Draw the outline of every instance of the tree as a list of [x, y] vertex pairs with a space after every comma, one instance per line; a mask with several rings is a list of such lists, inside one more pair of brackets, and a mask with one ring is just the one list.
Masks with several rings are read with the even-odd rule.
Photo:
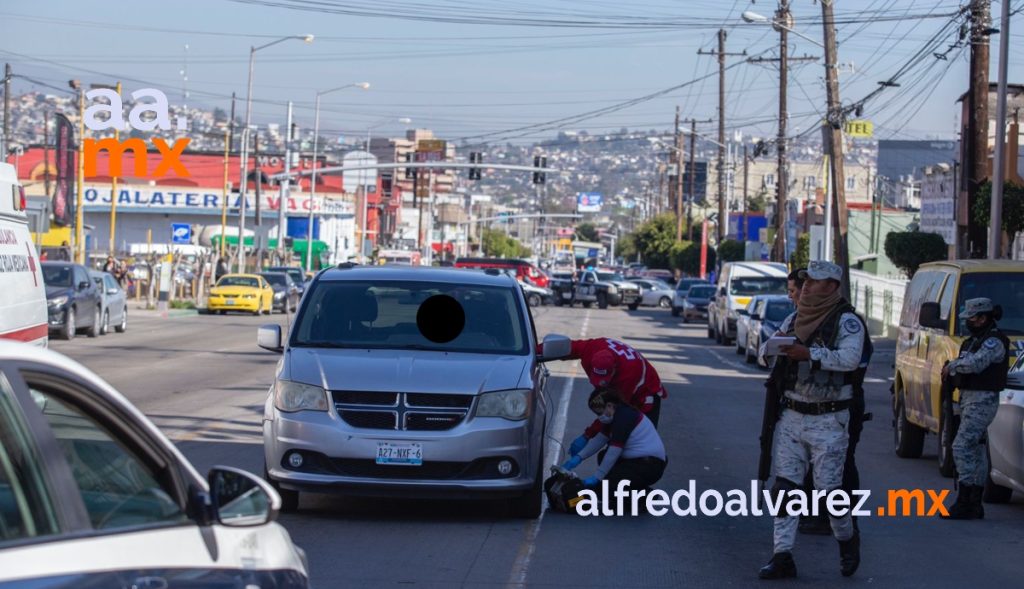
[[493, 257], [512, 258], [527, 257], [531, 254], [531, 250], [523, 245], [517, 240], [506, 235], [501, 230], [488, 229], [484, 229], [481, 241], [484, 255]]
[[652, 268], [669, 268], [671, 264], [670, 254], [673, 246], [676, 242], [675, 237], [676, 225], [675, 216], [670, 213], [664, 213], [641, 225], [634, 234], [636, 246], [645, 264]]
[[[1015, 183], [1007, 182], [1004, 186], [1002, 209], [1002, 228], [1012, 240], [1016, 234], [1024, 229], [1024, 187]], [[980, 187], [972, 212], [974, 222], [979, 225], [989, 227], [990, 221], [992, 186], [991, 182], [987, 182]]]
[[628, 233], [618, 240], [616, 244], [616, 254], [628, 263], [629, 262], [635, 260], [638, 252], [636, 245], [635, 235], [632, 233]]
[[790, 266], [795, 269], [800, 268], [807, 268], [809, 261], [809, 247], [810, 233], [803, 233], [798, 237], [797, 246], [790, 258]]
[[[681, 271], [684, 275], [693, 276], [698, 276], [700, 272], [700, 254], [701, 244], [698, 242], [683, 242], [672, 249], [672, 267]], [[715, 250], [709, 247], [707, 250], [706, 269], [709, 271], [715, 267], [716, 263], [716, 257]]]
[[594, 224], [587, 222], [576, 225], [575, 234], [582, 241], [596, 242], [600, 239], [597, 230]]
[[717, 256], [720, 261], [724, 262], [743, 261], [745, 258], [745, 243], [739, 241], [726, 239], [717, 247]]
[[934, 261], [947, 259], [947, 246], [942, 236], [934, 233], [910, 232], [891, 232], [886, 237], [884, 247], [885, 254], [895, 265], [906, 273], [908, 277], [912, 278], [921, 264]]

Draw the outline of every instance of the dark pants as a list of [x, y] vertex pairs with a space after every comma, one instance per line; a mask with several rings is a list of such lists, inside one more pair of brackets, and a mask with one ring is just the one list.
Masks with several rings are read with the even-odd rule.
[[667, 462], [654, 457], [642, 457], [644, 458], [619, 459], [609, 472], [605, 479], [609, 481], [610, 488], [615, 488], [619, 481], [626, 480], [630, 481], [630, 487], [634, 489], [645, 489], [651, 487], [660, 480], [663, 475]]
[[656, 429], [657, 428], [660, 415], [660, 411], [661, 405], [662, 400], [660, 396], [656, 395], [654, 397], [654, 402], [652, 403], [652, 407], [649, 412], [645, 414], [652, 423]]

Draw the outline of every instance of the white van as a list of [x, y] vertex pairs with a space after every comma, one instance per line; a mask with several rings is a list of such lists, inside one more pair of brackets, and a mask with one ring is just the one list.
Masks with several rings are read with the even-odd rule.
[[714, 338], [719, 344], [730, 345], [736, 336], [737, 319], [753, 297], [759, 295], [786, 294], [788, 270], [785, 264], [766, 262], [730, 262], [723, 265], [717, 281], [715, 297], [708, 306], [708, 336]]
[[17, 179], [14, 166], [0, 162], [0, 339], [28, 342], [46, 348], [48, 341], [48, 314], [44, 282], [37, 252], [29, 234], [25, 193]]

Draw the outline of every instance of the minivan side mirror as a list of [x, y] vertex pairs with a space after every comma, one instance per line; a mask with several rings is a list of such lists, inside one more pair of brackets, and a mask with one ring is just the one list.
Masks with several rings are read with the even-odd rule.
[[940, 318], [940, 305], [936, 302], [924, 302], [919, 312], [918, 323], [923, 327], [942, 329], [947, 328], [947, 322]]
[[280, 325], [272, 324], [261, 326], [258, 328], [257, 339], [258, 346], [267, 350], [279, 353], [283, 352], [282, 333]]
[[562, 359], [568, 357], [571, 353], [571, 339], [563, 335], [553, 334], [549, 334], [544, 337], [541, 347], [541, 353], [539, 359], [542, 362]]
[[214, 466], [207, 475], [212, 511], [215, 521], [230, 527], [246, 527], [259, 526], [274, 521], [281, 508], [281, 499], [277, 492], [264, 480], [250, 473], [236, 468], [224, 466]]
[[78, 290], [85, 290], [89, 287], [90, 283], [87, 281], [82, 281], [78, 283]]

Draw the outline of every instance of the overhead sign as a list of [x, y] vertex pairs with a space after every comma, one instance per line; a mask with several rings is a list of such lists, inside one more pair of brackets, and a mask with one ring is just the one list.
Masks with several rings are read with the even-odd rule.
[[601, 193], [593, 192], [581, 192], [577, 194], [577, 211], [582, 213], [587, 212], [600, 212], [603, 204], [603, 196]]
[[191, 225], [184, 223], [171, 223], [171, 233], [172, 237], [171, 242], [174, 244], [189, 244], [191, 241]]
[[852, 120], [845, 123], [844, 132], [848, 137], [863, 138], [869, 138], [873, 137], [873, 122], [866, 120]]

